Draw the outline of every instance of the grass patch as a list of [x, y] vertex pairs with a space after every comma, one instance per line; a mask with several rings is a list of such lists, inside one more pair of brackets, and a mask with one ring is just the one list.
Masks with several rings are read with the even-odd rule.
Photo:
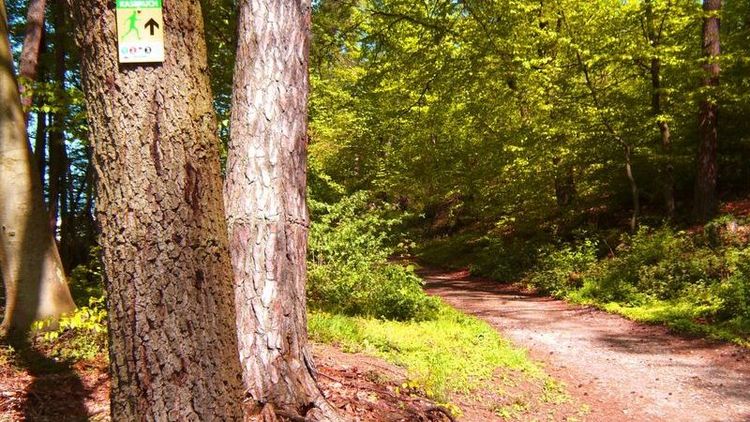
[[499, 370], [522, 373], [528, 377], [545, 382], [548, 378], [541, 369], [528, 358], [525, 351], [515, 348], [486, 323], [465, 315], [445, 305], [441, 305], [435, 320], [404, 322], [342, 316], [323, 312], [311, 312], [309, 316], [309, 332], [311, 339], [320, 342], [339, 345], [346, 351], [370, 353], [407, 369], [410, 382], [424, 391], [428, 396], [445, 402], [451, 393], [468, 393], [488, 385], [493, 379]]

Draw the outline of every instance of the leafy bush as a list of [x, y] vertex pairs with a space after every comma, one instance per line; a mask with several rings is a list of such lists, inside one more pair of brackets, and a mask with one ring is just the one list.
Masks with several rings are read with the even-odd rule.
[[633, 236], [626, 236], [613, 257], [602, 261], [588, 272], [584, 289], [589, 296], [612, 301], [617, 301], [636, 305], [651, 300], [674, 300], [684, 297], [699, 298], [702, 292], [720, 280], [727, 271], [723, 254], [701, 244], [695, 237], [683, 232], [676, 232], [668, 228], [654, 230], [643, 228]]
[[725, 279], [721, 281], [717, 289], [717, 295], [721, 300], [721, 306], [717, 313], [717, 317], [724, 320], [728, 320], [738, 318], [750, 320], [750, 248], [746, 248], [741, 250], [731, 250], [728, 254], [728, 259], [731, 270], [731, 275]]
[[63, 316], [55, 329], [51, 329], [51, 321], [42, 321], [35, 324], [35, 328], [38, 332], [37, 341], [51, 349], [52, 355], [75, 361], [92, 359], [106, 352], [107, 348], [107, 312], [104, 305], [105, 298], [90, 298], [88, 306], [80, 307], [70, 315]]
[[429, 264], [443, 268], [468, 268], [472, 274], [488, 277], [501, 282], [512, 282], [521, 279], [536, 262], [540, 246], [548, 243], [544, 236], [528, 238], [503, 238], [490, 235], [468, 232], [451, 237], [438, 239], [424, 243], [419, 249], [418, 253], [421, 259]]
[[715, 337], [744, 342], [750, 332], [750, 247], [739, 245], [737, 238], [716, 234], [724, 224], [720, 221], [709, 225], [705, 235], [677, 232], [669, 228], [653, 229], [643, 228], [633, 235], [624, 235], [620, 244], [607, 258], [596, 261], [596, 244], [587, 240], [577, 245], [562, 245], [555, 249], [544, 249], [536, 267], [529, 277], [532, 284], [545, 291], [579, 302], [593, 304], [640, 321], [664, 323], [679, 330], [705, 334]]
[[89, 250], [89, 261], [74, 268], [68, 278], [68, 283], [72, 294], [77, 304], [85, 304], [89, 303], [90, 298], [100, 298], [104, 296], [104, 275], [103, 264], [101, 258], [101, 247], [95, 246]]
[[533, 266], [536, 261], [538, 248], [540, 243], [539, 239], [527, 239], [515, 238], [507, 239], [485, 236], [478, 243], [479, 250], [476, 255], [476, 260], [469, 268], [473, 274], [489, 277], [502, 282], [512, 282], [521, 279], [526, 271]]
[[529, 278], [530, 283], [542, 291], [558, 296], [563, 296], [571, 290], [581, 287], [585, 273], [597, 260], [597, 242], [590, 240], [586, 240], [577, 246], [566, 245], [558, 249], [547, 247], [540, 250], [540, 257], [536, 269]]
[[423, 290], [421, 279], [414, 274], [413, 268], [387, 262], [395, 249], [389, 246], [390, 234], [395, 226], [400, 223], [400, 218], [389, 218], [388, 214], [393, 211], [385, 205], [374, 205], [364, 193], [358, 193], [332, 204], [311, 201], [314, 218], [310, 233], [309, 248], [309, 260], [308, 299], [311, 307], [331, 312], [399, 320], [420, 320], [432, 318], [437, 310], [437, 300], [426, 295]]

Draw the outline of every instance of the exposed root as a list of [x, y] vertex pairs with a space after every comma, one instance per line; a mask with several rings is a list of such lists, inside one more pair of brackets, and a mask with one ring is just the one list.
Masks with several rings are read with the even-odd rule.
[[441, 414], [448, 418], [451, 422], [457, 422], [456, 418], [453, 416], [449, 410], [442, 406], [430, 406], [425, 409], [425, 413], [429, 414], [432, 413], [436, 413]]
[[291, 422], [312, 422], [312, 420], [306, 418], [295, 413], [278, 409], [274, 411], [276, 415], [282, 418]]

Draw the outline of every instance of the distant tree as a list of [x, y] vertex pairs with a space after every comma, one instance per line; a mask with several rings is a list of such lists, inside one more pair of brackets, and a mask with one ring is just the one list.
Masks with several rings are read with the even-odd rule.
[[[661, 170], [661, 180], [664, 202], [664, 210], [669, 218], [673, 217], [676, 209], [675, 194], [674, 168], [672, 154], [672, 142], [669, 122], [664, 113], [665, 94], [664, 94], [662, 68], [663, 66], [659, 51], [664, 33], [664, 25], [658, 21], [655, 13], [654, 0], [645, 0], [645, 20], [646, 36], [652, 50], [649, 71], [651, 79], [651, 88], [652, 112], [656, 120], [660, 135], [660, 142], [663, 154], [665, 158]], [[660, 21], [665, 22], [666, 16]]]
[[694, 205], [694, 218], [699, 221], [706, 221], [715, 215], [718, 205], [716, 189], [718, 173], [717, 155], [718, 143], [718, 111], [719, 107], [715, 88], [719, 86], [720, 65], [718, 60], [721, 52], [720, 35], [720, 13], [722, 5], [722, 0], [704, 0], [703, 5], [704, 10], [702, 48], [705, 61], [703, 65], [704, 75], [702, 85], [706, 91], [700, 105], [700, 111], [699, 134], [700, 138], [697, 162], [698, 166], [695, 188]]
[[306, 171], [308, 72], [311, 6], [310, 0], [245, 0], [240, 3], [239, 36], [234, 79], [225, 197], [236, 286], [237, 324], [244, 381], [253, 399], [264, 407], [264, 414], [273, 419], [272, 413], [292, 413], [308, 419], [332, 421], [339, 419], [316, 385], [315, 372], [307, 340], [305, 291], [307, 238], [309, 218], [306, 202]]
[[0, 100], [0, 266], [6, 290], [6, 303], [5, 316], [0, 330], [13, 339], [23, 339], [35, 320], [58, 317], [76, 308], [68, 288], [62, 264], [52, 234], [48, 227], [39, 172], [27, 136], [25, 118], [22, 108], [18, 85], [13, 72], [13, 64], [8, 35], [7, 18], [4, 1], [0, 0]]
[[113, 421], [165, 420], [202, 420], [241, 421], [243, 393], [238, 355], [232, 275], [222, 197], [217, 128], [207, 70], [202, 13], [198, 1], [164, 2], [166, 58], [162, 64], [119, 65], [113, 3], [105, 0], [71, 2], [81, 56], [81, 67], [97, 175], [97, 217], [102, 229], [101, 243], [107, 283], [112, 384], [111, 407]]

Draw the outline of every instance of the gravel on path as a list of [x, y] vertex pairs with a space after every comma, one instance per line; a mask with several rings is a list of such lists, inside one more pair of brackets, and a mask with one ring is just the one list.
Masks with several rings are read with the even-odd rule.
[[516, 344], [527, 349], [533, 358], [543, 362], [548, 373], [567, 384], [569, 393], [592, 408], [587, 421], [715, 421], [719, 422], [750, 421], [750, 354], [748, 350], [734, 345], [681, 336], [671, 333], [664, 327], [639, 324], [616, 315], [530, 293], [519, 286], [503, 285], [493, 281], [470, 276], [466, 271], [423, 270], [428, 293], [442, 297], [450, 305], [486, 321]]

